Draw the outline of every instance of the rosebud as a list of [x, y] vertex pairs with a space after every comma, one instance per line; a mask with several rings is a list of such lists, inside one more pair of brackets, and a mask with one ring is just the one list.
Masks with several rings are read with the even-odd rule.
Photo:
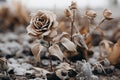
[[65, 16], [68, 17], [72, 16], [71, 15], [71, 14], [70, 10], [66, 9], [65, 9], [64, 13], [65, 11]]
[[112, 11], [108, 9], [105, 9], [103, 13], [103, 15], [105, 18], [106, 19], [111, 19], [112, 17], [111, 18], [112, 12]]
[[92, 18], [95, 18], [97, 15], [95, 11], [91, 10], [87, 10], [86, 13], [86, 15]]
[[77, 5], [75, 1], [74, 3], [72, 0], [71, 4], [70, 9], [77, 9]]

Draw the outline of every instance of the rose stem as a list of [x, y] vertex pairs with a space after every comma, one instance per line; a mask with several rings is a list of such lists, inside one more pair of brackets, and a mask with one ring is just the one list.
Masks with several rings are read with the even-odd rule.
[[74, 24], [75, 14], [75, 10], [73, 9], [72, 8], [73, 16], [71, 20], [71, 41], [73, 41], [72, 35], [73, 35], [74, 28]]
[[48, 50], [50, 61], [50, 70], [53, 71], [52, 65], [52, 61], [51, 54], [49, 51], [49, 47], [51, 46], [50, 41], [48, 41], [49, 45]]

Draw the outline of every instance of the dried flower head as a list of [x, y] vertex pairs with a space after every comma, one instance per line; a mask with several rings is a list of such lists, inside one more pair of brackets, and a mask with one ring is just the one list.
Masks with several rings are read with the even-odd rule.
[[70, 9], [77, 9], [77, 5], [75, 1], [74, 3], [72, 0], [71, 4]]
[[69, 9], [65, 9], [65, 11], [64, 12], [66, 17], [70, 17], [71, 15], [71, 13]]
[[33, 37], [38, 38], [40, 38], [42, 34], [49, 30], [55, 29], [57, 26], [56, 15], [49, 11], [43, 10], [42, 10], [38, 11], [38, 12], [33, 14], [31, 20], [30, 24], [27, 28], [28, 34]]
[[108, 9], [105, 9], [103, 13], [103, 15], [105, 18], [106, 19], [111, 19], [112, 17], [111, 18], [112, 12], [112, 11]]
[[87, 10], [86, 13], [87, 16], [93, 18], [94, 18], [98, 15], [97, 14], [95, 11], [91, 10]]

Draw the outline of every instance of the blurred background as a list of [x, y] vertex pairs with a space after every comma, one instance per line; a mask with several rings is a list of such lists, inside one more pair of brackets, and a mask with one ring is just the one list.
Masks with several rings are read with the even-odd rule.
[[[68, 8], [68, 7], [70, 4], [72, 0], [29, 0], [30, 1], [22, 0], [0, 0], [0, 28], [4, 29], [5, 27], [6, 26], [12, 30], [15, 28], [12, 28], [17, 25], [18, 26], [25, 25], [25, 26], [29, 23], [30, 17], [30, 13], [34, 12], [38, 10], [43, 9], [51, 10], [58, 15], [58, 20], [59, 19], [60, 19], [59, 17], [64, 16], [64, 9]], [[99, 0], [101, 1], [93, 0], [73, 0], [73, 1], [77, 2], [78, 8], [78, 9], [80, 12], [80, 13], [84, 14], [86, 9], [92, 9], [96, 11], [97, 11], [98, 19], [99, 21], [99, 17], [103, 16], [102, 15], [103, 10], [107, 8], [108, 9], [112, 10], [114, 18], [115, 17], [119, 17], [119, 13], [120, 9], [119, 10], [120, 4], [120, 0]], [[12, 27], [10, 27], [11, 25]], [[2, 31], [1, 29], [0, 31]]]

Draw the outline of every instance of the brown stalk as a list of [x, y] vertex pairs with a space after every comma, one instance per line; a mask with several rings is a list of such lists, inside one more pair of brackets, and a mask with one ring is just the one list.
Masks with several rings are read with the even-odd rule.
[[75, 15], [75, 9], [72, 9], [73, 17], [72, 15], [71, 24], [71, 41], [73, 41], [73, 38], [72, 38], [74, 31], [74, 27]]
[[51, 45], [50, 41], [48, 41], [49, 46], [47, 48], [48, 53], [49, 53], [50, 65], [50, 70], [53, 71], [52, 62], [51, 53], [49, 52], [49, 48]]

